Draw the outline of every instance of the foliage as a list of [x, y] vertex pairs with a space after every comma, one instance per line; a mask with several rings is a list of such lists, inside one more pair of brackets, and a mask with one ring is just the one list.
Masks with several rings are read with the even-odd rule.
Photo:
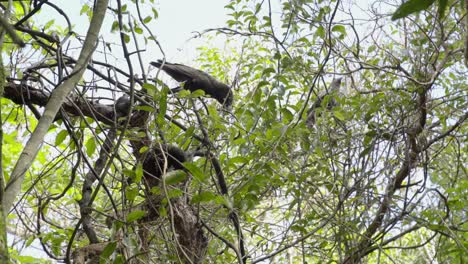
[[[390, 18], [388, 10], [394, 10], [394, 1], [380, 1], [365, 13], [353, 2], [329, 1], [269, 1], [237, 0], [228, 2], [226, 27], [208, 29], [201, 33], [207, 43], [197, 49], [197, 67], [231, 86], [235, 96], [233, 109], [226, 109], [200, 91], [171, 93], [172, 83], [158, 70], [148, 72], [149, 56], [163, 56], [163, 49], [154, 54], [146, 54], [161, 47], [151, 30], [157, 23], [159, 15], [153, 1], [113, 2], [106, 17], [113, 19], [101, 31], [102, 36], [85, 74], [54, 121], [33, 165], [28, 171], [15, 207], [8, 216], [9, 231], [27, 247], [38, 240], [50, 260], [77, 261], [81, 255], [117, 263], [162, 263], [166, 262], [219, 263], [244, 262], [243, 248], [247, 255], [247, 262], [298, 263], [342, 262], [347, 263], [467, 263], [468, 149], [468, 96], [467, 69], [463, 64], [463, 17], [467, 15], [460, 1], [427, 1], [411, 0], [401, 5]], [[71, 26], [61, 27], [54, 22], [67, 16], [57, 7], [47, 23], [37, 22], [35, 11], [47, 7], [47, 2], [21, 4], [14, 1], [10, 22], [27, 46], [19, 47], [7, 34], [3, 52], [8, 76], [1, 111], [3, 134], [2, 167], [6, 184], [25, 142], [33, 131], [52, 90], [71, 74], [81, 37]], [[164, 152], [168, 145], [178, 147], [188, 155], [182, 169], [172, 167], [170, 151]], [[129, 115], [118, 114], [113, 103], [123, 94], [128, 94], [134, 104]], [[10, 257], [20, 262], [43, 263], [47, 261], [24, 255], [16, 246]], [[160, 175], [158, 179], [148, 177], [147, 161], [150, 157]], [[339, 77], [343, 78], [340, 91], [330, 92], [330, 82]], [[314, 122], [309, 126], [310, 108], [319, 97], [322, 103], [314, 112]], [[93, 8], [91, 4], [80, 9], [83, 17], [92, 17]], [[14, 24], [33, 12], [27, 23]], [[225, 41], [224, 48], [214, 45], [215, 40]]]
[[[430, 1], [422, 0], [409, 0], [398, 7], [398, 8], [395, 12], [392, 17], [392, 20], [394, 20], [406, 17], [410, 15], [411, 14], [424, 10], [428, 9], [435, 1], [436, 0], [428, 0]], [[448, 1], [449, 0], [440, 0], [436, 3], [438, 3], [439, 9], [439, 16], [443, 16], [447, 7]]]

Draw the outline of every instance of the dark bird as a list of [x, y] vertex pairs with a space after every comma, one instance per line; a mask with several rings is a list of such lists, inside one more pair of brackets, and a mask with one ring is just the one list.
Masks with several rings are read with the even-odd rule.
[[[208, 95], [214, 98], [224, 106], [229, 108], [233, 102], [233, 94], [231, 88], [227, 85], [219, 81], [205, 72], [185, 65], [165, 62], [164, 65], [162, 60], [158, 60], [157, 62], [151, 62], [150, 64], [164, 71], [174, 79], [179, 82], [184, 82], [183, 88], [193, 92], [194, 91], [199, 89], [204, 91]], [[176, 92], [182, 88], [174, 88], [173, 91]]]
[[115, 105], [116, 112], [122, 116], [128, 115], [130, 111], [130, 96], [125, 94], [117, 99]]
[[159, 182], [159, 180], [165, 171], [164, 170], [166, 164], [167, 166], [166, 168], [168, 171], [173, 170], [183, 170], [184, 168], [182, 163], [187, 161], [188, 157], [186, 153], [181, 149], [174, 145], [162, 144], [154, 147], [148, 154], [142, 164], [144, 172], [145, 177], [151, 187], [156, 186]]
[[[339, 92], [341, 84], [342, 78], [336, 78], [338, 79], [333, 79], [332, 83], [330, 85], [330, 89], [329, 87], [328, 92], [318, 97], [314, 103], [311, 107], [307, 112], [306, 125], [310, 128], [314, 126], [316, 121], [316, 109], [322, 107], [322, 103], [324, 99], [327, 95], [335, 95]], [[337, 102], [333, 96], [328, 100], [326, 107], [329, 110], [333, 108], [333, 107], [337, 105]]]

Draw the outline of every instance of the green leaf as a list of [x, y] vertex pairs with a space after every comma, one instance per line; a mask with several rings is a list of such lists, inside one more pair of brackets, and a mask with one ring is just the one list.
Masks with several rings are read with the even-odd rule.
[[138, 110], [149, 112], [154, 112], [155, 109], [153, 107], [144, 105], [141, 105], [137, 106], [133, 109]]
[[136, 182], [134, 183], [139, 183], [141, 181], [143, 174], [143, 166], [141, 162], [139, 162], [136, 167], [135, 172], [135, 179], [132, 179]]
[[122, 171], [124, 175], [133, 179], [134, 179], [135, 175], [135, 171], [130, 169], [123, 169]]
[[445, 13], [446, 7], [447, 9], [448, 0], [438, 0], [438, 2], [439, 8], [438, 6], [439, 19], [443, 18], [443, 17]]
[[68, 131], [67, 130], [63, 130], [59, 132], [56, 137], [55, 142], [55, 146], [57, 146], [61, 144], [65, 139], [68, 135]]
[[158, 210], [161, 217], [165, 217], [167, 216], [167, 212], [166, 207], [162, 206], [158, 208], [160, 209]]
[[152, 19], [152, 17], [151, 16], [147, 16], [147, 17], [143, 19], [143, 23], [145, 24], [149, 23]]
[[48, 21], [44, 27], [44, 30], [46, 30], [50, 28], [51, 26], [55, 24], [55, 19], [51, 19], [53, 20]]
[[341, 121], [344, 121], [346, 119], [345, 114], [344, 112], [340, 111], [334, 111], [333, 113], [335, 117]]
[[260, 88], [261, 87], [269, 84], [269, 82], [265, 80], [263, 80], [259, 82], [257, 86], [257, 88]]
[[317, 30], [315, 34], [315, 36], [317, 36], [323, 39], [325, 39], [325, 30], [323, 26], [319, 26], [317, 29]]
[[[168, 189], [167, 196], [165, 197], [170, 199], [180, 197], [184, 195], [184, 192], [182, 190], [178, 189], [170, 188], [172, 189]], [[163, 199], [163, 204], [167, 204], [167, 199]]]
[[233, 4], [236, 2], [232, 1], [231, 3], [223, 7], [227, 9], [235, 10], [235, 7], [234, 9]]
[[29, 247], [36, 238], [35, 236], [30, 236], [27, 240], [25, 244], [26, 247]]
[[149, 149], [149, 147], [147, 146], [142, 146], [144, 147], [140, 148], [139, 153], [144, 153], [148, 151]]
[[283, 108], [282, 107], [281, 112], [283, 115], [283, 117], [285, 121], [285, 123], [287, 123], [294, 119], [294, 115], [293, 114], [290, 110], [286, 108]]
[[176, 183], [182, 182], [187, 178], [187, 174], [185, 171], [181, 170], [173, 170], [175, 171], [171, 171], [165, 174], [163, 177], [165, 184], [169, 185], [174, 184], [178, 184]]
[[114, 21], [111, 27], [111, 32], [114, 32], [118, 30], [119, 28], [119, 23], [118, 21]]
[[189, 164], [184, 164], [184, 165], [190, 172], [193, 176], [195, 178], [201, 181], [204, 181], [206, 177], [202, 171], [201, 171], [199, 167], [192, 163], [187, 163]]
[[199, 89], [196, 90], [190, 94], [190, 98], [196, 98], [201, 97], [205, 95], [205, 92], [203, 90]]
[[17, 258], [20, 263], [43, 263], [40, 260], [40, 259], [35, 258], [31, 256], [18, 256]]
[[139, 27], [135, 27], [134, 30], [137, 34], [142, 34], [143, 33], [143, 29]]
[[223, 200], [223, 204], [226, 206], [229, 211], [233, 210], [233, 202], [231, 198], [226, 196], [222, 196]]
[[137, 211], [130, 212], [127, 216], [126, 222], [132, 222], [138, 220], [142, 218], [146, 215], [147, 212], [142, 210], [135, 210]]
[[125, 43], [129, 43], [130, 41], [130, 36], [128, 34], [124, 33], [121, 34], [123, 34], [123, 38]]
[[108, 243], [102, 252], [100, 256], [100, 263], [107, 263], [108, 259], [112, 254], [115, 251], [117, 244], [116, 242], [111, 242], [109, 243]]
[[190, 96], [191, 92], [188, 90], [183, 90], [179, 92], [178, 91], [177, 96], [180, 98], [188, 98]]
[[89, 11], [90, 8], [89, 5], [84, 4], [81, 9], [80, 11], [80, 15], [81, 15]]
[[147, 90], [150, 91], [156, 91], [157, 89], [155, 85], [148, 83], [143, 83], [142, 87]]
[[123, 259], [122, 255], [119, 254], [119, 256], [118, 254], [113, 263], [114, 264], [121, 264], [125, 263], [124, 258]]
[[369, 146], [365, 148], [359, 155], [360, 158], [364, 157], [372, 150], [373, 146]]
[[401, 5], [394, 13], [391, 20], [395, 20], [406, 17], [411, 14], [417, 12], [424, 10], [431, 6], [434, 2], [436, 0], [409, 0]]
[[274, 68], [270, 67], [268, 68], [267, 68], [263, 71], [262, 75], [268, 76], [272, 73], [275, 73], [276, 72]]
[[345, 26], [341, 25], [337, 25], [333, 26], [332, 30], [333, 32], [337, 32], [341, 33], [341, 35], [343, 38], [346, 34], [346, 31]]
[[281, 53], [278, 52], [277, 51], [273, 57], [276, 61], [277, 60], [281, 59]]
[[96, 149], [96, 147], [95, 138], [89, 138], [86, 143], [86, 152], [89, 157], [91, 157], [94, 153]]
[[125, 196], [128, 201], [134, 201], [138, 194], [138, 189], [137, 185], [133, 184], [131, 185], [126, 187], [125, 192]]
[[208, 191], [204, 191], [199, 194], [195, 195], [194, 196], [191, 201], [193, 203], [197, 203], [208, 202], [213, 200], [218, 196], [213, 193]]
[[156, 20], [157, 19], [159, 15], [157, 10], [154, 8], [152, 8], [153, 16]]
[[243, 156], [236, 156], [238, 157], [234, 157], [230, 159], [229, 158], [229, 163], [232, 164], [236, 164], [236, 163], [240, 164], [244, 164], [250, 161], [249, 160], [249, 159]]

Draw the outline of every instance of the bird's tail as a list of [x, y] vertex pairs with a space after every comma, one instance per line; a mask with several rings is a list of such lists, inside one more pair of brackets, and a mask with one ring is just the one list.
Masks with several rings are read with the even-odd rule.
[[172, 93], [176, 93], [182, 91], [184, 88], [180, 86], [177, 86], [179, 87], [171, 88], [171, 91]]
[[[156, 62], [150, 62], [151, 65], [156, 67], [159, 68], [160, 68], [163, 63], [163, 60], [158, 59]], [[166, 63], [167, 65], [167, 62]]]

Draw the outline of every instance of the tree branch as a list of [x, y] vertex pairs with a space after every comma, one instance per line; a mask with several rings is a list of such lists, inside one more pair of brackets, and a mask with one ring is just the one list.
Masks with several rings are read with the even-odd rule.
[[5, 191], [5, 195], [2, 201], [6, 212], [10, 210], [15, 199], [21, 188], [25, 173], [29, 169], [37, 154], [41, 146], [45, 136], [48, 130], [59, 110], [66, 98], [71, 92], [81, 78], [84, 72], [94, 50], [102, 24], [108, 4], [108, 0], [97, 0], [95, 5], [94, 12], [86, 38], [77, 63], [72, 72], [52, 93], [48, 103], [47, 104], [44, 113], [22, 152], [11, 174], [11, 178], [7, 184]]

